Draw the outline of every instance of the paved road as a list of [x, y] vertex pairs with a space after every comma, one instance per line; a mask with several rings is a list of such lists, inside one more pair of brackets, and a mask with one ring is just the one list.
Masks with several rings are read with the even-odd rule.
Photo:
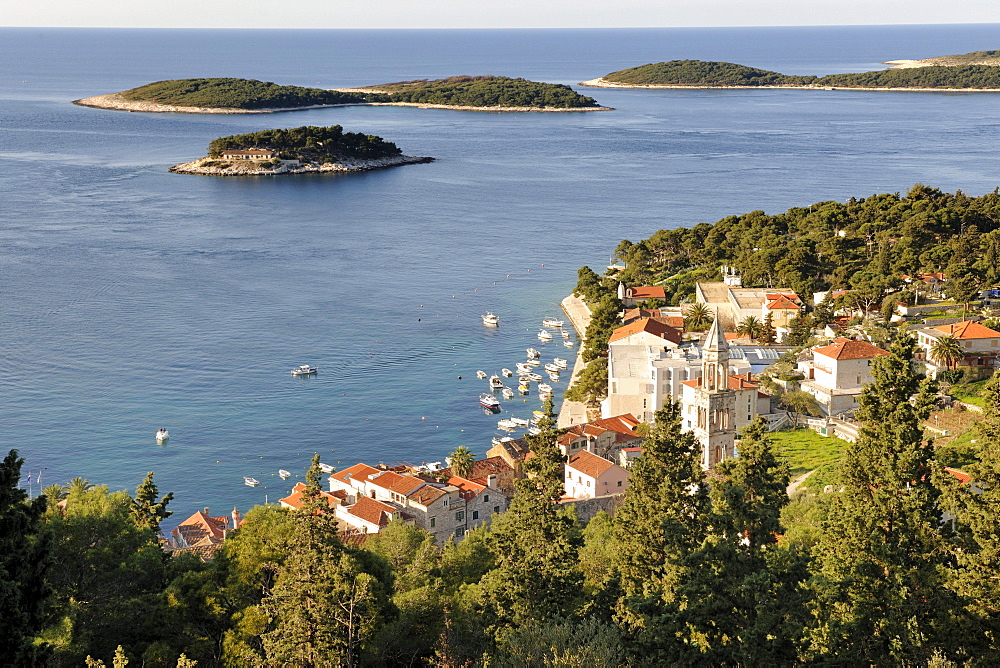
[[[589, 308], [580, 298], [570, 295], [561, 302], [562, 307], [577, 333], [578, 339], [577, 352], [572, 374], [567, 387], [572, 386], [584, 366], [582, 358], [583, 341], [587, 327], [590, 323], [591, 315]], [[563, 400], [557, 422], [557, 427], [562, 428], [577, 424], [582, 424], [588, 421], [585, 403]]]

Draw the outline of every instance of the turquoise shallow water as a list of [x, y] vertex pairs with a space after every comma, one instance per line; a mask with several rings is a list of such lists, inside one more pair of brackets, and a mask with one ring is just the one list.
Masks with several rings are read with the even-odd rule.
[[[617, 241], [756, 209], [776, 212], [821, 200], [907, 190], [915, 181], [978, 195], [997, 188], [1000, 95], [794, 91], [670, 91], [586, 90], [615, 112], [560, 114], [483, 114], [399, 108], [345, 108], [250, 116], [151, 115], [85, 109], [68, 104], [72, 99], [180, 76], [244, 76], [305, 85], [341, 86], [466, 73], [497, 73], [570, 84], [642, 62], [685, 57], [726, 60], [797, 74], [876, 69], [883, 60], [996, 48], [1000, 26], [909, 27], [592, 31], [198, 31], [0, 30], [0, 448], [17, 447], [46, 484], [80, 476], [130, 490], [152, 469], [181, 517], [202, 506], [244, 508], [287, 491], [272, 474], [282, 467], [300, 474], [313, 450], [330, 463], [438, 461], [459, 444], [484, 454], [497, 421], [479, 412], [476, 368], [492, 372], [521, 360], [543, 316], [555, 313], [583, 263], [601, 267]], [[226, 180], [169, 174], [166, 167], [201, 155], [215, 136], [266, 128], [331, 123], [389, 138], [411, 154], [435, 156], [436, 163], [347, 176]], [[317, 378], [291, 378], [289, 368], [308, 361], [321, 367]], [[489, 309], [503, 316], [499, 330], [483, 329], [478, 316]], [[152, 434], [163, 425], [173, 434], [167, 446], [156, 447]], [[254, 490], [241, 484], [244, 474], [263, 480]], [[568, 351], [549, 345], [546, 357]], [[537, 405], [517, 405], [523, 416]]]

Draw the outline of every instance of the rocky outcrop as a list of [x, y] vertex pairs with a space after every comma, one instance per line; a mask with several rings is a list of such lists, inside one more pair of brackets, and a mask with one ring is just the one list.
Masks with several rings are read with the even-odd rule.
[[210, 157], [206, 157], [190, 162], [172, 166], [169, 171], [177, 173], [219, 176], [267, 176], [293, 174], [367, 171], [409, 164], [429, 163], [435, 158], [427, 157], [399, 155], [372, 159], [346, 159], [333, 163], [304, 163], [294, 160], [284, 160], [275, 165], [269, 161], [239, 160], [224, 160]]

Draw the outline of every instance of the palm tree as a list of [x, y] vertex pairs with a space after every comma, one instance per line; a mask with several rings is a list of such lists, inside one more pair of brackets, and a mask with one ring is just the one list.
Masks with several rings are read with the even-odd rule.
[[75, 477], [70, 482], [66, 489], [68, 495], [79, 496], [89, 491], [96, 486], [82, 477]]
[[711, 322], [713, 315], [711, 311], [707, 305], [702, 303], [691, 303], [686, 306], [683, 312], [685, 319], [685, 328], [689, 331], [699, 331], [707, 326]]
[[736, 331], [739, 334], [748, 336], [752, 339], [756, 339], [761, 333], [763, 329], [763, 325], [757, 317], [753, 316], [748, 316], [738, 324]]
[[454, 474], [459, 477], [467, 477], [472, 471], [475, 460], [473, 453], [465, 446], [458, 446], [449, 458], [449, 464]]
[[939, 363], [946, 365], [950, 369], [954, 369], [957, 364], [964, 356], [964, 351], [959, 340], [950, 335], [939, 338], [930, 348], [930, 354], [933, 359]]

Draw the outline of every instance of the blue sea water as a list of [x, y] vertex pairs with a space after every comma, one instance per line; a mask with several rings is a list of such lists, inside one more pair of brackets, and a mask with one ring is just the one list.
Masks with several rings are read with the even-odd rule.
[[[584, 263], [601, 270], [618, 241], [758, 209], [773, 213], [814, 202], [906, 190], [916, 182], [978, 195], [1000, 186], [1000, 94], [581, 89], [617, 111], [567, 114], [494, 114], [384, 107], [352, 107], [266, 115], [170, 115], [106, 111], [75, 107], [69, 101], [169, 78], [204, 76], [250, 77], [290, 84], [337, 87], [460, 74], [501, 74], [572, 85], [624, 67], [677, 58], [726, 60], [799, 75], [880, 69], [882, 61], [998, 48], [1000, 25], [813, 28], [448, 31], [267, 31], [0, 29], [0, 449], [19, 448], [36, 483], [64, 482], [76, 476], [130, 490], [152, 470], [162, 491], [173, 490], [176, 520], [205, 505], [220, 512], [281, 497], [290, 486], [273, 475], [281, 467], [301, 476], [313, 451], [332, 464], [439, 461], [459, 444], [484, 454], [496, 425], [478, 409], [476, 368], [492, 372], [521, 360], [543, 316], [555, 314]], [[211, 138], [266, 128], [335, 124], [393, 140], [408, 154], [435, 156], [435, 163], [343, 176], [225, 179], [170, 174], [166, 167], [201, 156]], [[304, 362], [320, 366], [317, 378], [291, 378], [288, 369]], [[488, 310], [502, 315], [500, 329], [484, 329], [478, 316]], [[535, 397], [504, 404], [522, 416], [538, 406]], [[165, 425], [173, 436], [165, 447], [154, 444], [153, 433]], [[546, 358], [570, 352], [558, 344], [544, 348]], [[261, 488], [244, 487], [245, 474], [262, 480]]]

